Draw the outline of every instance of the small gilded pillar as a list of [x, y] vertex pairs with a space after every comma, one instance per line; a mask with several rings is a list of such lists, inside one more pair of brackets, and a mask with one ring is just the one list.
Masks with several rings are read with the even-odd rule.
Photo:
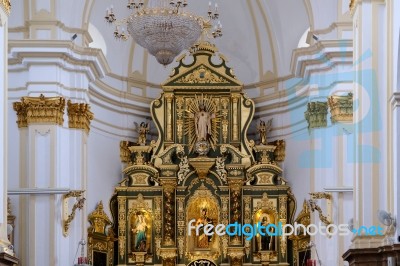
[[[231, 209], [230, 216], [230, 220], [231, 224], [236, 222], [241, 223], [242, 219], [242, 213], [241, 209], [242, 201], [242, 186], [243, 182], [242, 178], [229, 178], [228, 181], [230, 192], [230, 211]], [[231, 245], [241, 245], [241, 239], [239, 236], [235, 236], [231, 238]]]
[[163, 246], [160, 250], [160, 255], [162, 258], [164, 266], [174, 266], [176, 263], [177, 253], [177, 249], [175, 245], [175, 232], [176, 228], [175, 221], [175, 212], [176, 214], [175, 205], [175, 201], [176, 189], [177, 183], [175, 178], [161, 178], [160, 182], [163, 188], [164, 223], [163, 225], [164, 229], [163, 242]]
[[171, 142], [173, 141], [172, 122], [172, 115], [173, 117], [172, 110], [172, 103], [174, 96], [172, 93], [166, 93], [165, 95], [166, 105], [167, 111], [166, 109], [167, 118], [166, 116], [167, 121], [166, 132], [166, 140], [167, 142]]
[[234, 93], [236, 94], [232, 94], [232, 102], [233, 112], [232, 116], [233, 120], [232, 131], [232, 140], [234, 141], [238, 141], [239, 139], [239, 133], [238, 114], [239, 114], [238, 107], [239, 100], [241, 96], [242, 95]]
[[175, 246], [175, 191], [177, 184], [175, 178], [161, 178], [161, 184], [163, 188], [164, 216], [164, 229], [163, 246]]

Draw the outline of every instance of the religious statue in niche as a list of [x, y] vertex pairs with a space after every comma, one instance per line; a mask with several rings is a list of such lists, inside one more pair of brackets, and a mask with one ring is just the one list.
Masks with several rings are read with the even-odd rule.
[[147, 233], [149, 226], [147, 222], [146, 223], [146, 218], [143, 212], [141, 211], [137, 211], [135, 216], [134, 217], [131, 230], [132, 232], [132, 250], [135, 251], [146, 251], [147, 241]]
[[257, 224], [262, 226], [262, 230], [256, 230], [260, 233], [257, 233], [256, 240], [256, 247], [257, 251], [264, 251], [273, 250], [275, 249], [274, 244], [274, 237], [275, 233], [273, 223], [274, 225], [273, 219], [270, 214], [265, 213], [261, 213], [261, 215], [259, 215], [258, 222]]
[[203, 95], [199, 96], [195, 95], [195, 97], [187, 99], [186, 104], [186, 116], [184, 128], [185, 128], [185, 135], [189, 136], [189, 148], [190, 152], [194, 149], [195, 145], [200, 142], [205, 141], [209, 143], [211, 148], [214, 150], [218, 141], [218, 133], [220, 121], [220, 118], [218, 114], [218, 108], [217, 103], [220, 99], [214, 99], [210, 96]]
[[201, 211], [201, 216], [197, 219], [196, 223], [196, 227], [200, 227], [199, 234], [197, 237], [197, 241], [196, 246], [198, 248], [208, 248], [209, 246], [209, 244], [212, 240], [212, 236], [210, 236], [206, 235], [204, 231], [204, 227], [209, 224], [213, 224], [213, 223], [212, 219], [208, 217], [206, 208], [202, 208]]
[[195, 114], [195, 123], [196, 133], [197, 139], [198, 141], [207, 140], [209, 135], [211, 135], [211, 119], [215, 118], [215, 114], [210, 114], [209, 112], [205, 111], [205, 107], [203, 103], [201, 103], [199, 107], [199, 111]]
[[139, 134], [137, 145], [138, 144], [142, 146], [145, 146], [146, 144], [146, 137], [150, 129], [149, 127], [149, 123], [141, 122], [139, 126], [135, 121], [134, 123], [136, 127], [135, 131]]
[[260, 144], [265, 145], [267, 144], [267, 133], [271, 131], [272, 127], [272, 117], [266, 124], [265, 121], [261, 120], [260, 121], [259, 125], [257, 125], [257, 130], [259, 134], [260, 142]]

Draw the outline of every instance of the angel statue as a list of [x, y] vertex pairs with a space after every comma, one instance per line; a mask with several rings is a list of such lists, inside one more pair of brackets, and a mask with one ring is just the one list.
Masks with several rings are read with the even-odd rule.
[[257, 130], [260, 136], [260, 144], [265, 145], [267, 144], [267, 133], [271, 131], [272, 127], [272, 118], [269, 120], [268, 121], [266, 125], [265, 121], [261, 120], [259, 125], [257, 125]]
[[137, 144], [138, 144], [141, 146], [145, 146], [146, 144], [146, 136], [150, 130], [149, 123], [141, 122], [139, 126], [135, 121], [134, 123], [136, 127], [135, 130], [139, 135]]

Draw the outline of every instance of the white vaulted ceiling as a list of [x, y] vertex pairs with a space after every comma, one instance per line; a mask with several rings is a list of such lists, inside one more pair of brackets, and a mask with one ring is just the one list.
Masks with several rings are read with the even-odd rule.
[[[307, 11], [303, 1], [283, 0], [278, 1], [272, 0], [252, 0], [248, 1], [240, 0], [218, 0], [221, 12], [221, 20], [224, 36], [213, 41], [219, 49], [229, 60], [229, 65], [233, 67], [238, 78], [246, 84], [255, 83], [262, 80], [285, 76], [290, 74], [289, 67], [292, 50], [296, 48], [301, 37], [306, 29], [310, 27]], [[116, 15], [120, 18], [129, 14], [123, 1], [117, 2], [109, 0], [105, 1], [94, 1], [90, 14], [89, 21], [97, 31], [103, 35], [99, 38], [95, 38], [95, 31], [91, 31], [94, 42], [91, 46], [102, 47], [103, 38], [107, 51], [106, 56], [111, 69], [117, 75], [128, 76], [136, 72], [135, 78], [139, 77], [151, 83], [159, 84], [164, 81], [169, 73], [171, 66], [165, 68], [157, 63], [155, 59], [132, 41], [123, 42], [117, 41], [113, 38], [113, 27], [106, 24], [103, 17], [106, 9], [113, 3]], [[208, 0], [189, 1], [189, 9], [197, 14], [205, 14], [208, 7]]]
[[[298, 47], [300, 39], [306, 35], [308, 29], [324, 31], [348, 12], [348, 0], [217, 0], [220, 8], [220, 19], [223, 26], [223, 37], [211, 41], [216, 44], [219, 50], [228, 60], [228, 65], [233, 68], [238, 78], [244, 83], [246, 88], [257, 88], [260, 83], [267, 81], [272, 81], [292, 75], [290, 67], [293, 50]], [[78, 33], [77, 45], [85, 45], [82, 38], [88, 30], [92, 41], [88, 46], [101, 49], [106, 59], [108, 66], [108, 73], [101, 79], [101, 83], [113, 89], [126, 92], [149, 99], [157, 97], [159, 91], [152, 88], [159, 88], [159, 84], [166, 80], [172, 68], [177, 65], [175, 61], [166, 68], [160, 64], [140, 46], [130, 39], [126, 42], [115, 40], [113, 35], [114, 27], [106, 23], [104, 17], [106, 9], [113, 5], [117, 18], [121, 19], [128, 16], [130, 12], [126, 7], [127, 0], [116, 1], [112, 0], [71, 0], [67, 1], [59, 0], [22, 0], [13, 2], [13, 13], [9, 20], [10, 40], [17, 39], [34, 39], [47, 37], [30, 35], [35, 24], [41, 25], [48, 20], [50, 24], [65, 30], [63, 35], [58, 33], [49, 39], [69, 40], [74, 31]], [[206, 15], [209, 0], [189, 0], [189, 10], [199, 15]]]

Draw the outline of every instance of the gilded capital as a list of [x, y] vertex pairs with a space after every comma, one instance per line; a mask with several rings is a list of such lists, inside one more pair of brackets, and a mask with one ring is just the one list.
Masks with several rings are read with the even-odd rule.
[[177, 182], [175, 178], [162, 178], [161, 180], [160, 178], [160, 182], [164, 190], [169, 191], [174, 191], [177, 185]]
[[352, 93], [348, 93], [348, 95], [343, 96], [339, 96], [335, 95], [328, 97], [328, 103], [330, 110], [332, 123], [341, 122], [352, 122], [353, 118], [353, 95]]
[[94, 117], [93, 113], [90, 110], [90, 105], [85, 103], [73, 103], [69, 100], [68, 99], [67, 108], [68, 118], [68, 122], [69, 128], [83, 129], [88, 133], [90, 130], [90, 122]]
[[19, 128], [26, 127], [30, 124], [35, 123], [40, 123], [55, 124], [62, 125], [64, 121], [63, 117], [64, 113], [65, 103], [65, 99], [62, 97], [46, 97], [42, 94], [38, 97], [22, 97], [20, 102], [13, 102], [13, 108], [17, 114], [17, 123]]
[[350, 0], [349, 7], [350, 12], [351, 12], [353, 15], [354, 11], [356, 4], [356, 0]]
[[5, 10], [8, 14], [10, 14], [11, 8], [11, 1], [9, 0], [1, 0], [0, 3], [1, 5]]
[[327, 125], [327, 115], [328, 109], [327, 102], [321, 102], [317, 101], [315, 102], [309, 102], [307, 106], [307, 109], [305, 113], [304, 112], [306, 121], [307, 120], [308, 124], [308, 128], [315, 128], [326, 127]]
[[228, 181], [229, 188], [234, 191], [240, 191], [242, 187], [243, 183], [243, 181], [240, 177], [240, 179], [229, 178]]

